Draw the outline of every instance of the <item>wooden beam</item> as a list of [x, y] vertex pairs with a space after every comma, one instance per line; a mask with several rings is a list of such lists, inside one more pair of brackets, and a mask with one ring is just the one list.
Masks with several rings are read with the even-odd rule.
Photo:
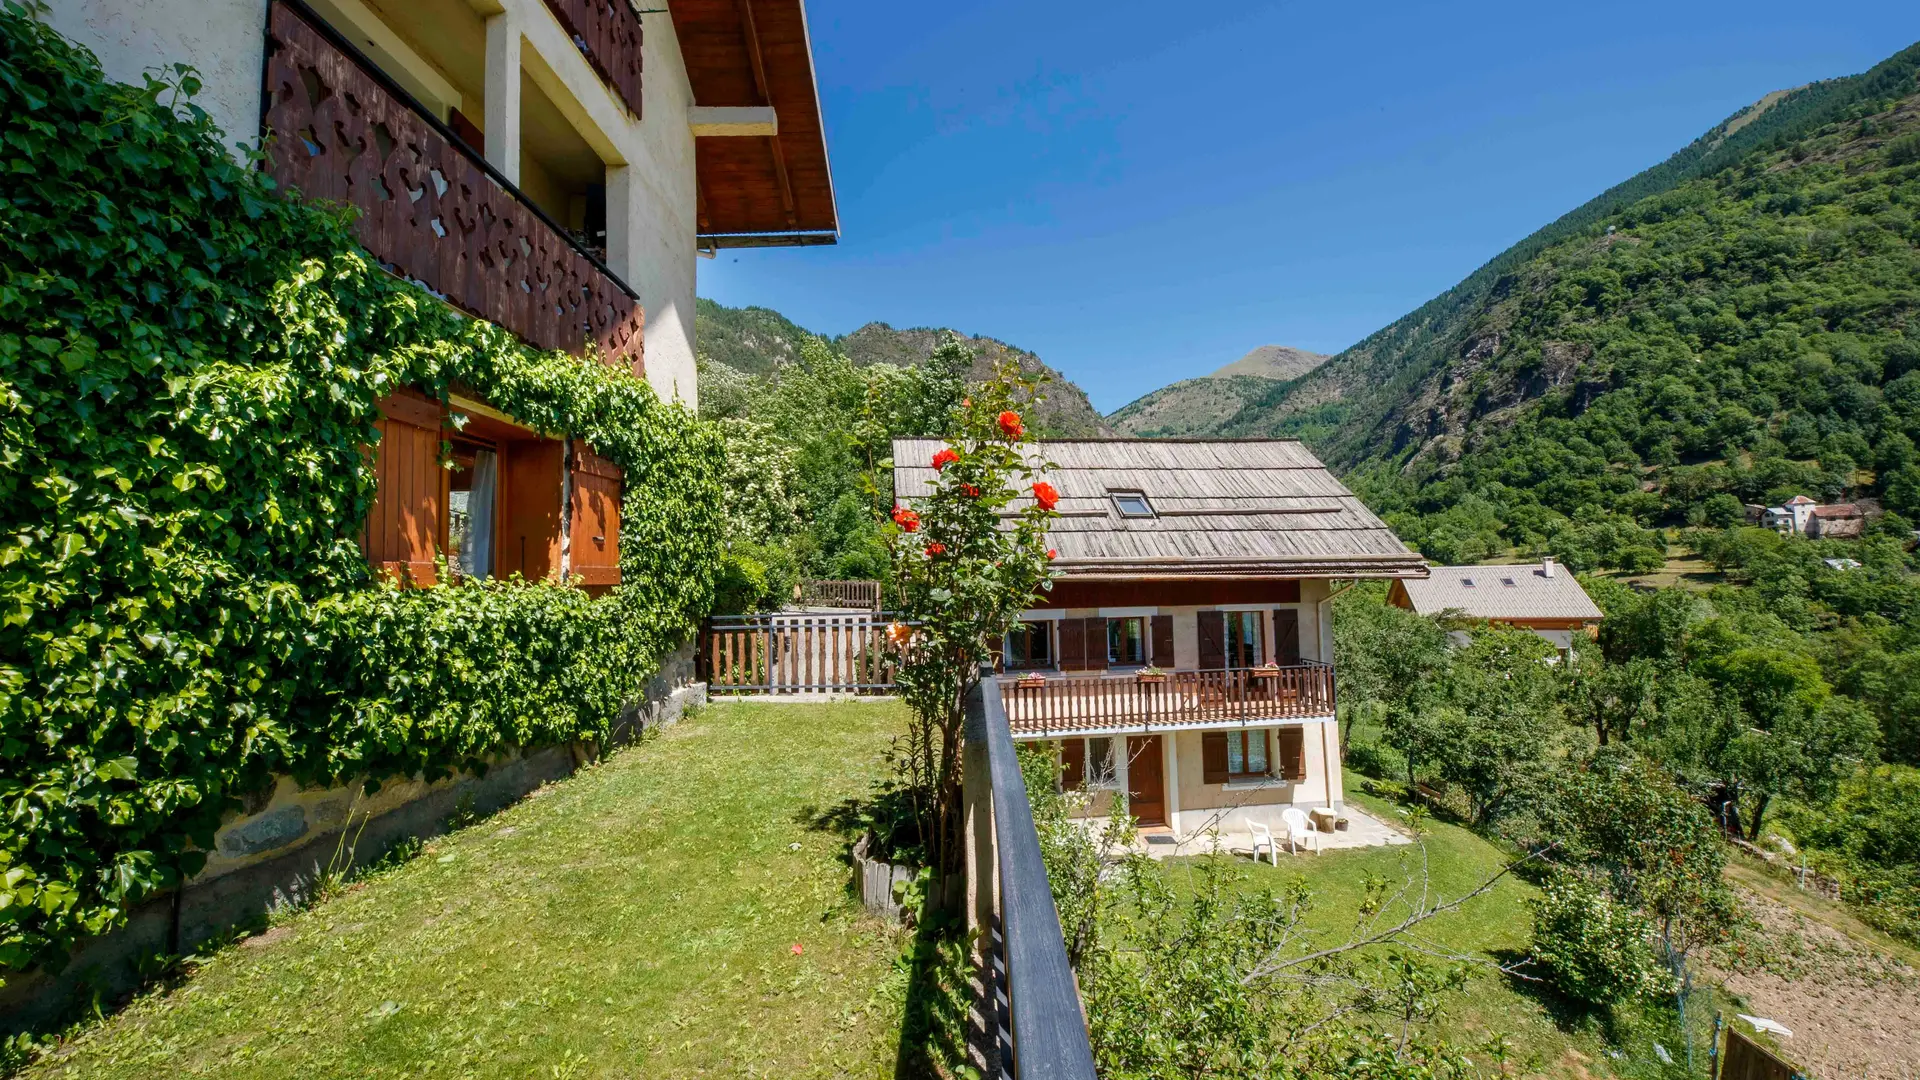
[[[741, 15], [743, 34], [757, 93], [761, 104], [772, 106], [762, 52], [750, 0], [735, 0]], [[779, 136], [769, 136], [769, 145], [786, 221], [789, 227], [797, 227], [797, 217], [792, 186]]]

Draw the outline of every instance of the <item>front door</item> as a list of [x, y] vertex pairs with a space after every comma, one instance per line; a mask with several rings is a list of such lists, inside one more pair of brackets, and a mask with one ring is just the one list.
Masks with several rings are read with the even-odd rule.
[[1141, 826], [1166, 826], [1165, 791], [1161, 737], [1157, 735], [1127, 737], [1129, 805], [1130, 812]]

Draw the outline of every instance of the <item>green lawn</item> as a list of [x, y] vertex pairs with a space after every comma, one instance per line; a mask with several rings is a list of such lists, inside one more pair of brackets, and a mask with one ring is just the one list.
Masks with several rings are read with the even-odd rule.
[[[1686, 1053], [1673, 1027], [1671, 1007], [1626, 1008], [1610, 1014], [1591, 1013], [1534, 990], [1486, 966], [1472, 975], [1463, 990], [1451, 998], [1437, 1031], [1453, 1041], [1477, 1045], [1498, 1032], [1514, 1047], [1510, 1059], [1515, 1074], [1581, 1078], [1595, 1076], [1657, 1077], [1686, 1075], [1661, 1064], [1652, 1046], [1658, 1040], [1681, 1063]], [[1429, 819], [1425, 824], [1424, 851], [1417, 845], [1281, 857], [1279, 867], [1235, 858], [1233, 875], [1243, 888], [1278, 887], [1288, 879], [1305, 879], [1314, 900], [1306, 925], [1337, 942], [1352, 928], [1367, 874], [1378, 874], [1396, 885], [1408, 880], [1428, 882], [1435, 900], [1457, 898], [1490, 878], [1508, 859], [1503, 851], [1465, 827]], [[1530, 915], [1523, 901], [1538, 891], [1531, 884], [1511, 874], [1458, 910], [1435, 917], [1419, 927], [1421, 938], [1450, 953], [1510, 964], [1525, 952], [1530, 938]], [[1385, 820], [1402, 820], [1398, 805], [1357, 791], [1364, 778], [1349, 773], [1347, 801]], [[1695, 1047], [1703, 1063], [1712, 1014], [1711, 994], [1702, 989], [1689, 1010], [1695, 1023]], [[1199, 872], [1193, 859], [1165, 863], [1165, 872], [1176, 877]]]
[[892, 1075], [905, 982], [900, 933], [864, 915], [849, 895], [843, 836], [809, 826], [817, 810], [865, 792], [905, 714], [894, 702], [826, 705], [718, 704], [488, 820], [430, 843], [418, 858], [221, 953], [172, 991], [147, 997], [67, 1044], [26, 1074], [35, 1077], [692, 1077], [864, 1077]]

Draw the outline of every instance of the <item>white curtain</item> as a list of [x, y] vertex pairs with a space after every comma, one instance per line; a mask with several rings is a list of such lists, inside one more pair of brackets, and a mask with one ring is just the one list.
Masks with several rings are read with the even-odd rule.
[[494, 505], [497, 482], [497, 455], [489, 450], [476, 451], [467, 506], [468, 519], [467, 532], [460, 554], [461, 568], [464, 574], [475, 577], [490, 577], [493, 560], [495, 515]]

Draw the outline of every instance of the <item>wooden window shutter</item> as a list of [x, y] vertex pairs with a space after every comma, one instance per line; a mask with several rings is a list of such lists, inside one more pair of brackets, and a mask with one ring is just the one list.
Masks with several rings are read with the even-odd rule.
[[1065, 619], [1060, 622], [1059, 633], [1059, 656], [1058, 665], [1061, 670], [1084, 670], [1086, 665], [1085, 621], [1080, 619]]
[[1094, 670], [1106, 670], [1109, 666], [1109, 647], [1107, 625], [1108, 620], [1104, 618], [1088, 618], [1086, 622], [1085, 639], [1087, 643], [1087, 653], [1086, 668]]
[[567, 573], [592, 591], [607, 588], [620, 583], [619, 549], [620, 505], [622, 490], [622, 470], [612, 462], [594, 453], [583, 444], [576, 442], [570, 476], [571, 499]]
[[1299, 611], [1292, 608], [1282, 608], [1273, 610], [1274, 628], [1274, 643], [1272, 659], [1282, 666], [1298, 665], [1301, 660]]
[[1223, 784], [1229, 780], [1227, 735], [1224, 731], [1202, 732], [1202, 750], [1203, 782], [1211, 784]]
[[1277, 732], [1279, 748], [1278, 759], [1283, 778], [1292, 781], [1304, 780], [1306, 776], [1304, 745], [1304, 729], [1298, 725], [1279, 728]]
[[562, 443], [554, 439], [515, 441], [502, 447], [500, 459], [499, 527], [496, 540], [495, 563], [497, 577], [506, 578], [518, 573], [530, 580], [542, 580], [560, 571], [560, 530], [565, 463]]
[[1061, 783], [1064, 790], [1073, 790], [1079, 788], [1084, 780], [1086, 743], [1084, 739], [1072, 738], [1061, 741], [1062, 774]]
[[446, 520], [448, 474], [439, 464], [443, 408], [440, 402], [416, 391], [402, 390], [380, 400], [379, 441], [371, 448], [377, 480], [375, 500], [362, 531], [362, 547], [372, 567], [417, 584], [434, 583], [434, 559], [442, 544]]
[[1173, 621], [1171, 615], [1153, 615], [1151, 621], [1149, 661], [1155, 666], [1171, 670], [1174, 666], [1175, 649], [1173, 639]]
[[1199, 650], [1198, 659], [1200, 670], [1216, 670], [1226, 668], [1226, 642], [1225, 613], [1217, 611], [1203, 611], [1197, 613]]

